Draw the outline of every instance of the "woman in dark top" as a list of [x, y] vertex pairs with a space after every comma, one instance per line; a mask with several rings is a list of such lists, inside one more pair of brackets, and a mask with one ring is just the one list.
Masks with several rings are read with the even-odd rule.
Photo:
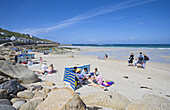
[[130, 55], [128, 63], [129, 63], [129, 66], [133, 66], [134, 54], [132, 52], [131, 55]]

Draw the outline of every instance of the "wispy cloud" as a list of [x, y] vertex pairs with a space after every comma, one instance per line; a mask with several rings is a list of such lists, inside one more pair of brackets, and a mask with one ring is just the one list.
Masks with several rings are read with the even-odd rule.
[[132, 37], [134, 36], [130, 37], [129, 36], [128, 40], [136, 40], [136, 37]]
[[[24, 33], [35, 34], [33, 35], [37, 34], [42, 33], [48, 33], [46, 32], [57, 30], [68, 27], [74, 24], [79, 23], [86, 22], [84, 21], [90, 18], [105, 14], [110, 13], [112, 12], [121, 10], [137, 6], [145, 4], [156, 1], [157, 0], [130, 0], [128, 1], [127, 1], [114, 5], [105, 6], [94, 9], [86, 12], [87, 13], [81, 14], [79, 15], [69, 19], [59, 22], [54, 26], [42, 28], [30, 29], [28, 29], [20, 30]], [[114, 20], [119, 19], [123, 19], [121, 18], [113, 18], [113, 20], [116, 19]]]

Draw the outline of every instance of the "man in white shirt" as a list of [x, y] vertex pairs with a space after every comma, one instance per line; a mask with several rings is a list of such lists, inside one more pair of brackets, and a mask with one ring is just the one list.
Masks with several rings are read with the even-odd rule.
[[49, 68], [47, 66], [45, 61], [44, 63], [41, 68], [41, 69], [45, 71], [45, 70]]

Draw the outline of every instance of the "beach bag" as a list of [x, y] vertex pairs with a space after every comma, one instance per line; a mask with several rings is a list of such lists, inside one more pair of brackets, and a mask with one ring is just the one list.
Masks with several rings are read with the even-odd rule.
[[146, 55], [145, 60], [149, 60], [149, 57], [147, 56]]

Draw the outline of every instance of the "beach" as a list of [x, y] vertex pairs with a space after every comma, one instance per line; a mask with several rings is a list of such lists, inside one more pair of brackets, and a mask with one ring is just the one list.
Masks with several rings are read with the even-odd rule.
[[[165, 56], [159, 56], [159, 54], [154, 54], [157, 53], [159, 53], [163, 51], [159, 49], [146, 49], [124, 48], [118, 48], [88, 47], [80, 47], [80, 51], [76, 51], [72, 54], [70, 53], [62, 55], [52, 54], [47, 55], [43, 55], [43, 53], [40, 53], [36, 52], [35, 54], [35, 58], [39, 59], [39, 57], [42, 57], [43, 61], [46, 61], [48, 66], [53, 63], [55, 70], [56, 68], [57, 72], [53, 74], [44, 75], [40, 75], [38, 76], [44, 80], [49, 80], [54, 82], [58, 88], [61, 87], [67, 87], [71, 88], [68, 82], [63, 82], [64, 71], [65, 67], [72, 67], [86, 64], [90, 64], [90, 71], [93, 72], [96, 67], [102, 75], [105, 80], [110, 80], [114, 81], [114, 84], [108, 88], [108, 91], [115, 91], [123, 95], [129, 99], [131, 101], [133, 101], [141, 98], [145, 93], [154, 94], [165, 98], [169, 100], [170, 100], [170, 68], [170, 63], [167, 63], [169, 59], [169, 54]], [[135, 55], [135, 57], [136, 57], [140, 51], [147, 54], [151, 59], [146, 63], [146, 67], [145, 69], [134, 67], [132, 67], [128, 66], [127, 60], [129, 56], [129, 55], [132, 51]], [[80, 88], [75, 91], [80, 97], [89, 95], [90, 94], [101, 91], [104, 91], [104, 89], [93, 87], [94, 86], [82, 85], [84, 86]], [[119, 54], [110, 55], [110, 52], [109, 54], [109, 58], [106, 60], [102, 59], [98, 59], [99, 56], [95, 54], [83, 53], [84, 52], [91, 52], [95, 53], [100, 52], [106, 53], [111, 51]], [[154, 56], [158, 55], [159, 59], [161, 57], [166, 58], [160, 62], [156, 62], [152, 61], [152, 55]], [[28, 67], [30, 69], [34, 71], [41, 69], [41, 65], [38, 66]], [[118, 59], [117, 57], [122, 57], [122, 59]], [[70, 57], [73, 55], [75, 57]], [[153, 53], [151, 55], [150, 52], [151, 52]], [[166, 62], [162, 61], [166, 60]], [[156, 52], [154, 53], [152, 51]]]

